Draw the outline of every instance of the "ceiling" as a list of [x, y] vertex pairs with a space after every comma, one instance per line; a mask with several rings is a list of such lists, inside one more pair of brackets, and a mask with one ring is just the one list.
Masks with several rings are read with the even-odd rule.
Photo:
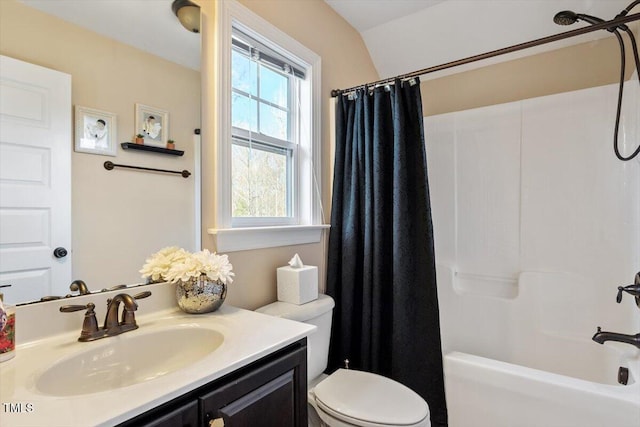
[[446, 0], [336, 0], [323, 0], [327, 3], [337, 12], [341, 15], [357, 30], [361, 33], [365, 31], [386, 23], [420, 11], [444, 2]]
[[[553, 15], [562, 10], [571, 10], [608, 19], [615, 17], [632, 0], [323, 0], [360, 32], [381, 78], [390, 77], [570, 30], [552, 23]], [[171, 10], [171, 0], [18, 0], [25, 4], [133, 46], [194, 69], [200, 69], [200, 35], [185, 31]], [[463, 67], [437, 73], [434, 77], [488, 64], [587, 41], [591, 39], [611, 36], [605, 31], [600, 31]]]
[[[578, 23], [570, 27], [557, 26], [553, 21], [554, 14], [563, 10], [568, 10], [600, 17], [606, 20], [614, 18], [620, 11], [630, 4], [630, 0], [400, 0], [324, 0], [360, 32], [381, 78], [390, 77], [476, 55], [574, 29], [588, 24]], [[599, 31], [461, 67], [435, 73], [426, 78], [437, 77], [562, 47], [610, 36], [607, 31]], [[640, 12], [639, 6], [634, 12]]]
[[119, 41], [193, 69], [200, 69], [200, 35], [188, 31], [182, 27], [171, 9], [172, 0], [17, 0], [24, 4]]

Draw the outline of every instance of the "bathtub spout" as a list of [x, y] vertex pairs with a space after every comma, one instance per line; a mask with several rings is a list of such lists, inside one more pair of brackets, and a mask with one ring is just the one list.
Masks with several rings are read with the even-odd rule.
[[592, 338], [596, 342], [602, 344], [607, 341], [613, 341], [625, 343], [633, 345], [640, 350], [640, 333], [633, 335], [629, 335], [611, 332], [601, 331], [601, 327], [598, 327], [596, 332]]

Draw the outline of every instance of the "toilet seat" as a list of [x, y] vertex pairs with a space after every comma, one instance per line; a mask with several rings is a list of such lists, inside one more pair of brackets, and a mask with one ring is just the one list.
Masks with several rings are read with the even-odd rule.
[[321, 418], [329, 417], [339, 426], [379, 427], [400, 426], [407, 427], [430, 426], [428, 404], [416, 393], [407, 387], [386, 377], [362, 371], [339, 369], [316, 386], [312, 392], [315, 405]]

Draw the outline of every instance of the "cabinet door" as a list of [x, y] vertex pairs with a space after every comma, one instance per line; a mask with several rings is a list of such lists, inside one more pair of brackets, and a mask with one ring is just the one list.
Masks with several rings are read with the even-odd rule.
[[141, 427], [198, 427], [198, 401], [193, 401], [183, 406], [160, 416], [156, 419], [142, 424], [137, 425]]
[[307, 427], [306, 376], [306, 346], [255, 369], [234, 381], [200, 398], [201, 415], [205, 425], [232, 427]]
[[295, 407], [294, 380], [293, 371], [289, 371], [250, 393], [220, 409], [218, 415], [223, 419], [225, 427], [257, 426], [256, 420], [260, 420], [259, 425], [263, 427], [295, 427]]

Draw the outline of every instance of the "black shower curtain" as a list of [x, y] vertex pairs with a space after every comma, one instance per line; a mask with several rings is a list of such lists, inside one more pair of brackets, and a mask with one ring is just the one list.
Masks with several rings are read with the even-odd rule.
[[447, 426], [447, 415], [444, 387], [432, 228], [419, 80], [411, 82], [397, 80], [393, 86], [375, 88], [372, 94], [365, 89], [358, 90], [354, 96], [340, 95], [336, 103], [336, 148], [328, 258], [327, 291], [336, 301], [334, 313], [329, 361], [329, 371], [342, 366], [344, 359], [349, 359], [352, 368], [373, 372], [395, 379], [419, 393], [429, 403], [432, 426]]

